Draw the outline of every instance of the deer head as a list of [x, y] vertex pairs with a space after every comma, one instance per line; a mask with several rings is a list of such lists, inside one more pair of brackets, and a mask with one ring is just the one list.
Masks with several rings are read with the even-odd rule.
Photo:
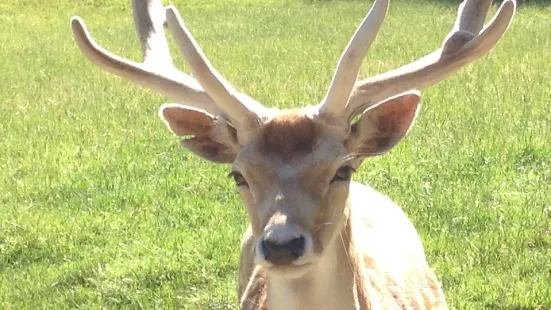
[[[134, 0], [133, 4], [135, 21], [144, 56], [144, 63], [136, 63], [108, 52], [93, 41], [80, 18], [74, 17], [70, 23], [78, 46], [88, 58], [103, 69], [168, 96], [176, 103], [163, 105], [158, 113], [175, 135], [182, 137], [181, 145], [204, 159], [217, 163], [231, 163], [231, 174], [244, 200], [256, 241], [256, 262], [274, 274], [297, 277], [323, 255], [325, 248], [336, 235], [345, 221], [351, 176], [365, 158], [383, 154], [393, 148], [409, 131], [419, 110], [421, 99], [418, 91], [437, 83], [490, 51], [509, 26], [515, 11], [515, 0], [505, 0], [492, 20], [485, 27], [483, 22], [492, 0], [467, 0], [460, 6], [456, 23], [440, 49], [408, 65], [364, 80], [356, 81], [362, 61], [384, 20], [389, 4], [389, 0], [376, 0], [342, 54], [326, 95], [318, 105], [283, 111], [266, 108], [253, 99], [235, 90], [211, 65], [173, 6], [165, 7], [157, 0]], [[166, 23], [194, 77], [179, 71], [172, 64], [163, 28]]]

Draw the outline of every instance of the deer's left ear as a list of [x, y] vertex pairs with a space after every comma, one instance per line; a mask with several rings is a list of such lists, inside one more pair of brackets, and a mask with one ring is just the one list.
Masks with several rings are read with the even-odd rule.
[[370, 108], [363, 113], [358, 121], [351, 126], [351, 132], [349, 138], [345, 141], [345, 145], [350, 152], [358, 155], [358, 157], [366, 157], [380, 155], [392, 149], [407, 133], [412, 126], [421, 105], [421, 99], [419, 91], [411, 91], [388, 99]]

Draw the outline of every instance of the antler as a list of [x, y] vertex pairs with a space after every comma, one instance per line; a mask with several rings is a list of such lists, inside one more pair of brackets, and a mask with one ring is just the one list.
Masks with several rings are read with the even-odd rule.
[[238, 123], [246, 123], [249, 116], [256, 115], [253, 110], [260, 108], [261, 105], [251, 100], [248, 102], [242, 101], [237, 98], [236, 90], [223, 78], [219, 74], [213, 67], [208, 60], [184, 23], [180, 15], [174, 6], [167, 7], [167, 18], [168, 26], [172, 33], [184, 58], [188, 64], [193, 74], [204, 88], [212, 97], [217, 104], [225, 111]]
[[515, 0], [505, 0], [490, 23], [482, 29], [488, 8], [491, 4], [491, 0], [465, 0], [459, 7], [457, 19], [452, 32], [448, 35], [440, 49], [412, 63], [382, 74], [357, 82], [352, 92], [344, 113], [349, 121], [356, 115], [363, 112], [367, 108], [385, 99], [412, 89], [420, 90], [431, 86], [455, 73], [464, 66], [475, 61], [491, 50], [508, 28], [513, 18], [516, 7]]
[[[214, 70], [181, 20], [176, 10], [169, 7], [168, 12], [159, 0], [133, 0], [134, 18], [143, 53], [144, 63], [137, 63], [114, 54], [101, 47], [93, 40], [80, 17], [72, 17], [71, 24], [76, 42], [83, 53], [94, 63], [105, 70], [116, 75], [127, 79], [165, 95], [177, 102], [182, 102], [193, 107], [199, 108], [212, 114], [230, 118], [231, 123], [237, 126], [251, 116], [254, 121], [264, 110], [263, 106], [246, 95], [237, 92]], [[174, 34], [177, 41], [191, 70], [197, 77], [199, 81], [175, 68], [172, 63], [167, 42], [163, 28], [168, 14], [170, 29]]]
[[505, 0], [493, 20], [484, 28], [484, 21], [492, 0], [465, 0], [459, 7], [457, 19], [452, 30], [445, 40], [442, 48], [412, 63], [399, 68], [355, 83], [361, 63], [373, 41], [385, 17], [388, 6], [388, 0], [376, 0], [372, 8], [353, 36], [338, 63], [336, 71], [326, 96], [319, 105], [319, 114], [342, 118], [349, 123], [355, 116], [371, 106], [386, 99], [412, 89], [423, 89], [431, 86], [455, 73], [464, 66], [474, 61], [489, 52], [509, 27], [515, 12], [516, 6], [515, 0]]
[[356, 80], [362, 61], [375, 38], [386, 16], [389, 4], [389, 0], [376, 0], [371, 9], [354, 34], [342, 54], [337, 66], [336, 71], [325, 98], [321, 101], [320, 112], [332, 114], [334, 116], [341, 116], [344, 112], [343, 107], [347, 102]]
[[[158, 0], [133, 0], [134, 17], [144, 57], [144, 63], [137, 63], [111, 53], [94, 42], [80, 17], [73, 17], [71, 23], [76, 42], [84, 54], [97, 65], [114, 74], [150, 88], [169, 97], [177, 102], [184, 102], [189, 105], [226, 118], [234, 125], [252, 127], [260, 123], [260, 119], [267, 114], [267, 110], [255, 100], [235, 90], [212, 66], [183, 22], [177, 10], [172, 6], [166, 9]], [[325, 97], [319, 105], [319, 114], [335, 116], [347, 122], [370, 106], [411, 89], [424, 89], [446, 78], [491, 50], [510, 25], [516, 9], [515, 0], [505, 0], [493, 20], [484, 28], [484, 20], [492, 0], [465, 0], [459, 7], [458, 16], [451, 32], [440, 49], [412, 63], [399, 68], [355, 83], [361, 63], [378, 32], [386, 15], [390, 0], [375, 0], [373, 6], [353, 36], [342, 54], [332, 81]], [[180, 50], [197, 80], [175, 68], [172, 63], [163, 27], [166, 21], [173, 34]]]

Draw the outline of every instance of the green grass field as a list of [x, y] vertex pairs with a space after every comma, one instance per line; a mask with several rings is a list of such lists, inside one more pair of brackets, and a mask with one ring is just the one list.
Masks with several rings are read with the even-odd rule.
[[[130, 1], [8, 0], [0, 3], [0, 280], [0, 309], [236, 309], [236, 281], [240, 236], [248, 221], [232, 181], [226, 177], [229, 167], [209, 164], [179, 147], [176, 139], [155, 114], [165, 98], [106, 73], [89, 62], [76, 47], [68, 22], [74, 13], [83, 17], [96, 41], [114, 52], [139, 61], [141, 56], [132, 18]], [[511, 28], [490, 54], [433, 88], [423, 91], [424, 107], [409, 137], [386, 156], [366, 161], [354, 179], [371, 184], [403, 206], [423, 237], [430, 263], [442, 281], [452, 309], [551, 309], [551, 6], [547, 4], [521, 5]], [[368, 1], [248, 0], [173, 0], [214, 66], [237, 87], [268, 106], [288, 107], [318, 102], [323, 97], [342, 49], [372, 3]], [[392, 1], [387, 19], [362, 67], [362, 78], [405, 64], [438, 48], [455, 20], [456, 1]], [[183, 68], [183, 61], [173, 48], [176, 63]]]

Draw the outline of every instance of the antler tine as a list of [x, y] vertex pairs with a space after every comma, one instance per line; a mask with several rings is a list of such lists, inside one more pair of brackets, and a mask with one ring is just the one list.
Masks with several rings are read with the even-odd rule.
[[132, 3], [134, 20], [142, 49], [145, 64], [149, 66], [159, 66], [171, 68], [173, 67], [167, 41], [165, 36], [163, 27], [166, 20], [165, 10], [163, 5], [158, 1], [134, 0]]
[[466, 0], [461, 3], [458, 9], [458, 15], [453, 29], [451, 33], [453, 33], [460, 30], [469, 32], [473, 34], [478, 34], [482, 29], [484, 25], [485, 18], [493, 0], [482, 0], [480, 1]]
[[362, 62], [365, 56], [376, 36], [386, 16], [389, 4], [389, 0], [375, 0], [374, 4], [350, 40], [348, 45], [343, 52], [339, 61], [333, 78], [326, 95], [320, 104], [320, 112], [338, 116], [344, 114], [344, 109], [357, 78], [358, 73]]
[[258, 117], [263, 108], [259, 103], [251, 99], [247, 100], [240, 100], [239, 94], [214, 68], [210, 63], [189, 30], [184, 23], [177, 9], [173, 6], [166, 7], [167, 24], [177, 43], [179, 49], [188, 64], [193, 75], [221, 109], [222, 108], [236, 124], [251, 125], [255, 125], [259, 123]]
[[[504, 0], [496, 15], [486, 27], [477, 35], [485, 17], [481, 12], [488, 10], [482, 5], [478, 5], [477, 0], [466, 0], [461, 6], [458, 13], [455, 29], [445, 40], [442, 48], [412, 63], [391, 71], [357, 82], [354, 88], [353, 93], [346, 108], [346, 114], [349, 120], [369, 107], [385, 99], [412, 89], [423, 89], [431, 86], [455, 73], [464, 66], [475, 61], [491, 50], [508, 28], [513, 18], [516, 7], [515, 0]], [[482, 9], [475, 18], [471, 15], [476, 8]]]
[[165, 18], [164, 9], [159, 1], [149, 0], [134, 0], [133, 4], [135, 17], [145, 62], [137, 63], [114, 54], [98, 45], [92, 38], [87, 29], [83, 20], [77, 16], [71, 17], [71, 25], [76, 43], [85, 56], [101, 68], [113, 74], [131, 81], [165, 95], [177, 102], [182, 102], [194, 107], [202, 109], [214, 115], [218, 115], [222, 113], [220, 109], [196, 81], [190, 76], [176, 69], [172, 65], [162, 26]]

